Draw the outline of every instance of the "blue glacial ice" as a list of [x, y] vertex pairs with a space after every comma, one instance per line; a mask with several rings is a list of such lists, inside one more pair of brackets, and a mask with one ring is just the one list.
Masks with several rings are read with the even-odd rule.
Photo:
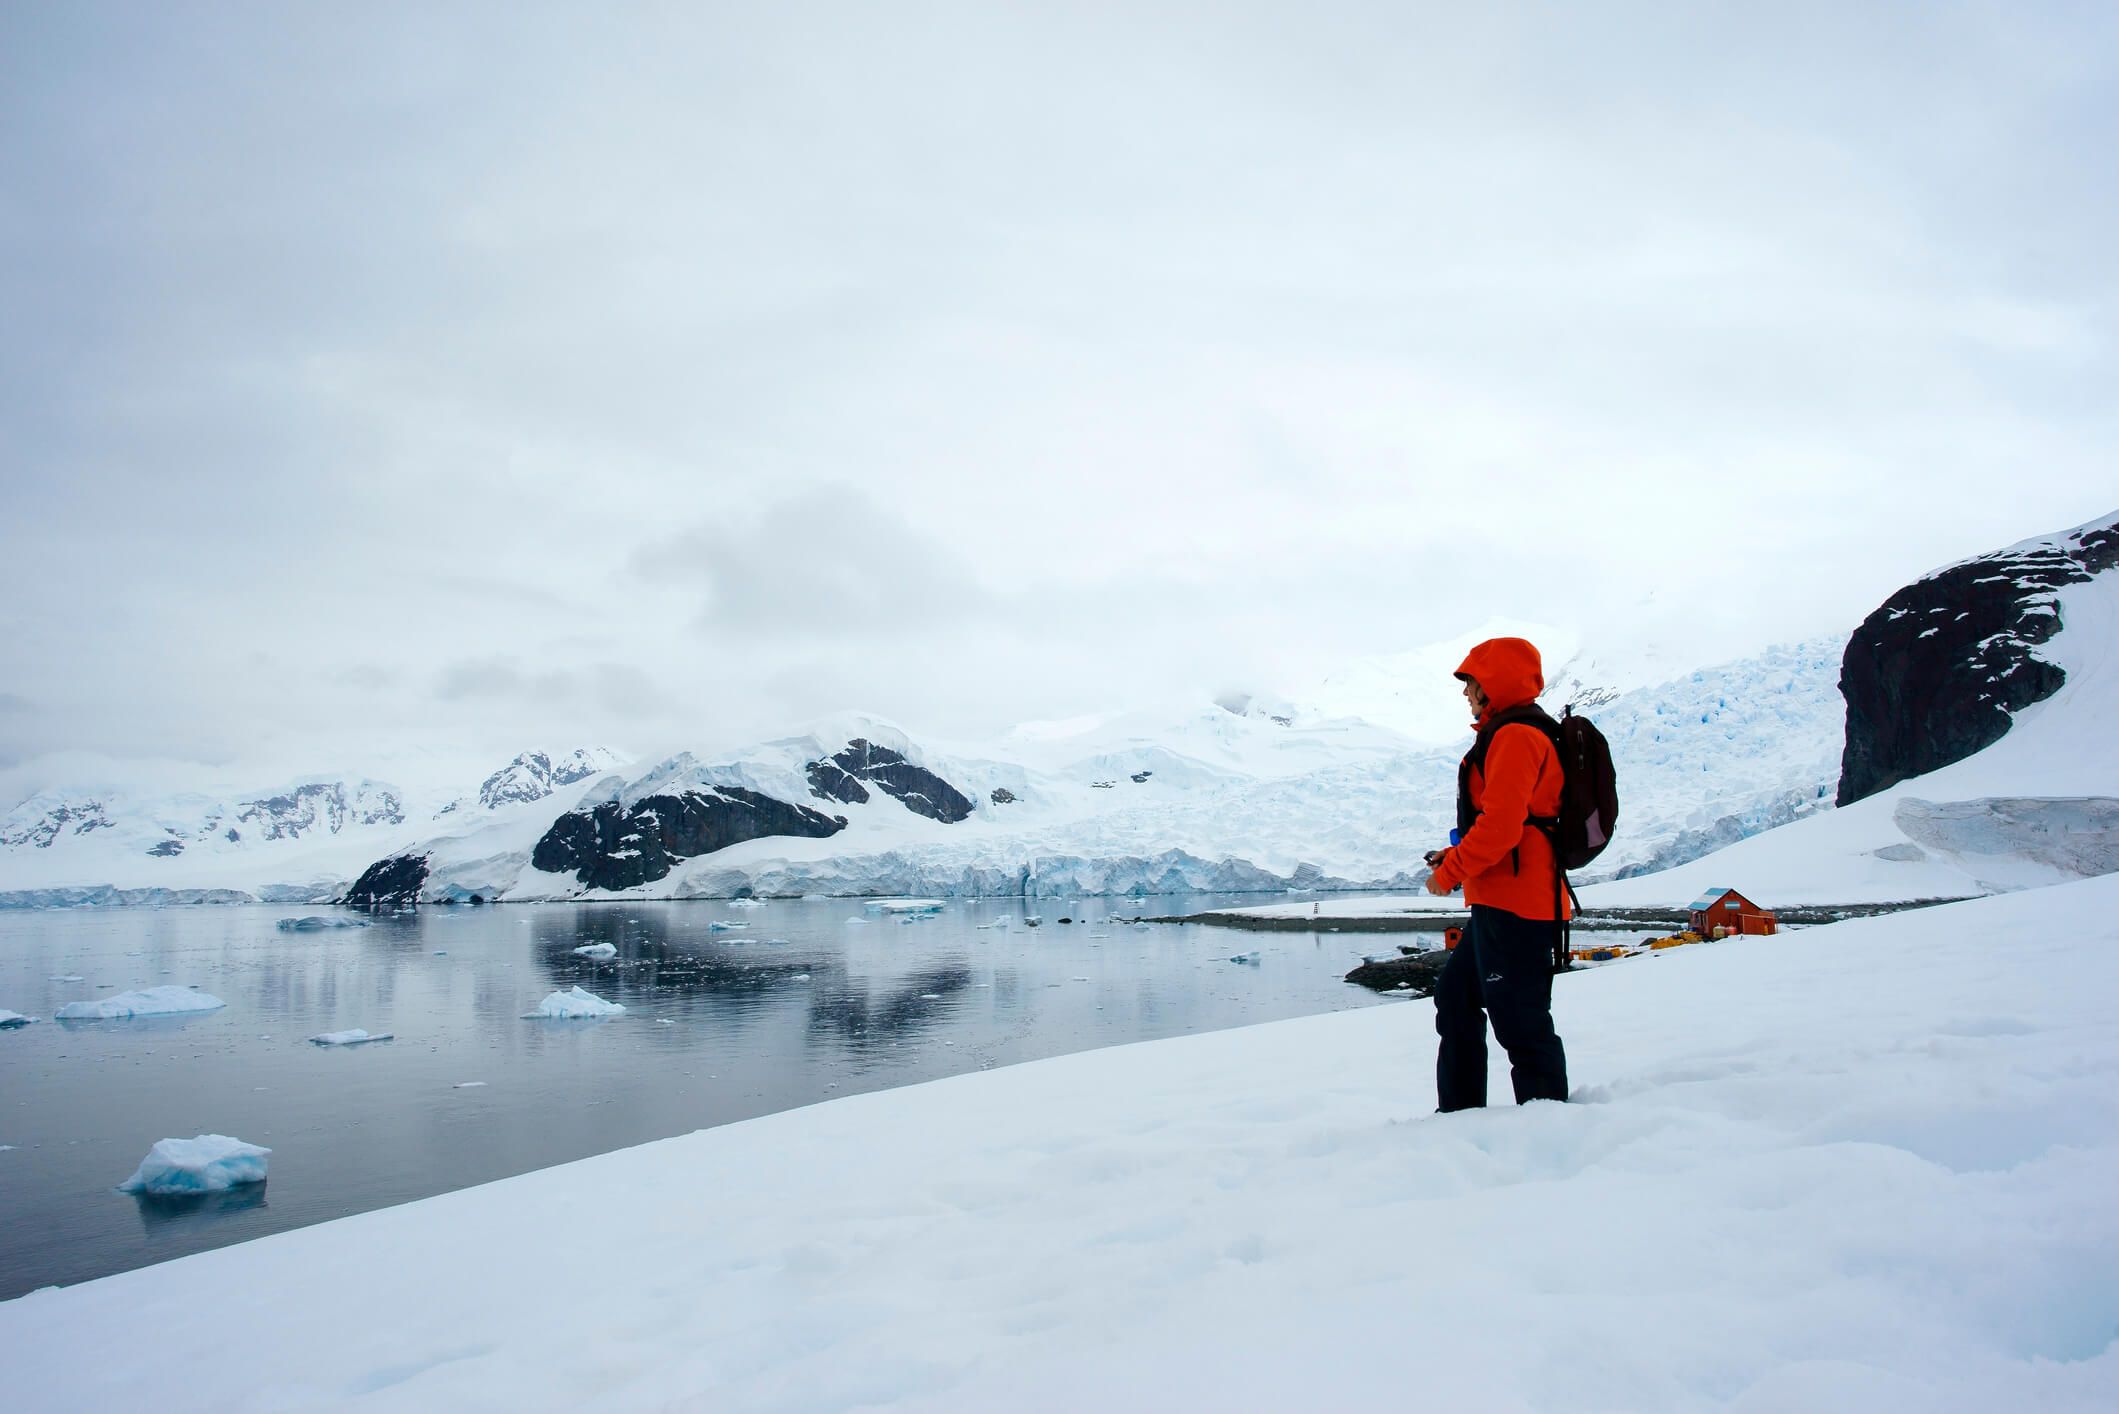
[[191, 1139], [166, 1138], [155, 1144], [131, 1177], [119, 1186], [123, 1192], [161, 1196], [176, 1196], [218, 1191], [266, 1180], [269, 1150], [225, 1135], [201, 1135]]

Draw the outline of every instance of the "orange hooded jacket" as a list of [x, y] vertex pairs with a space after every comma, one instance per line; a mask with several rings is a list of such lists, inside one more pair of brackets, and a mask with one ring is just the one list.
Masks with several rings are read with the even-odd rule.
[[[1466, 903], [1492, 906], [1527, 919], [1544, 920], [1573, 916], [1564, 892], [1555, 915], [1554, 854], [1545, 833], [1525, 824], [1527, 816], [1556, 816], [1561, 802], [1563, 775], [1556, 751], [1545, 733], [1532, 725], [1517, 723], [1501, 727], [1490, 740], [1483, 770], [1475, 766], [1468, 772], [1471, 803], [1480, 813], [1468, 833], [1435, 865], [1434, 877], [1448, 892], [1462, 886]], [[1521, 638], [1495, 638], [1473, 647], [1455, 675], [1478, 683], [1489, 702], [1480, 724], [1493, 714], [1533, 702], [1543, 690], [1542, 664], [1536, 646]]]

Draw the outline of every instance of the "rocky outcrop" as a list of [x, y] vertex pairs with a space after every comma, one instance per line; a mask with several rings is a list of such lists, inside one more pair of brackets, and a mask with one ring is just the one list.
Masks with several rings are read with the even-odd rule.
[[846, 820], [739, 787], [720, 786], [673, 795], [653, 794], [628, 809], [615, 800], [561, 816], [537, 842], [530, 861], [535, 869], [552, 873], [571, 872], [586, 887], [613, 891], [663, 879], [678, 862], [766, 836], [828, 837], [845, 828]]
[[1406, 992], [1420, 996], [1430, 996], [1436, 988], [1442, 969], [1450, 954], [1443, 949], [1438, 948], [1389, 958], [1368, 959], [1345, 975], [1345, 981], [1383, 992]]
[[0, 846], [48, 848], [61, 832], [81, 834], [112, 827], [113, 822], [104, 803], [99, 800], [67, 800], [51, 801], [51, 797], [39, 797], [25, 803], [0, 824]]
[[376, 912], [392, 912], [415, 905], [429, 872], [429, 862], [425, 856], [408, 854], [387, 858], [370, 866], [356, 881], [343, 900], [346, 905]]
[[902, 754], [857, 737], [832, 757], [808, 763], [806, 770], [811, 789], [819, 798], [850, 804], [865, 803], [870, 797], [862, 782], [872, 783], [919, 815], [945, 823], [959, 822], [973, 813], [973, 802], [940, 776], [908, 761]]
[[2061, 628], [2056, 592], [2119, 566], [2119, 515], [2070, 532], [1951, 566], [1900, 590], [1866, 619], [1847, 644], [1840, 684], [1847, 706], [1846, 740], [1837, 803], [1843, 806], [1970, 756], [2002, 738], [2017, 712], [2057, 692], [2066, 673], [2034, 651]]
[[404, 820], [402, 803], [395, 790], [372, 782], [357, 782], [350, 791], [346, 782], [330, 781], [305, 784], [278, 795], [240, 802], [235, 819], [265, 840], [295, 839], [320, 831], [336, 834], [349, 825], [399, 824]]
[[478, 804], [489, 811], [508, 805], [544, 799], [560, 787], [585, 780], [610, 766], [614, 759], [608, 753], [584, 748], [555, 759], [540, 751], [524, 752], [482, 782], [477, 795]]

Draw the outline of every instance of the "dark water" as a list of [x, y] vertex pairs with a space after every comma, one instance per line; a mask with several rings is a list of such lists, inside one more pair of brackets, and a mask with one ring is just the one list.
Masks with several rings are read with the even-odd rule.
[[[848, 900], [797, 900], [741, 911], [716, 902], [432, 909], [354, 930], [285, 934], [275, 921], [320, 910], [260, 907], [0, 913], [0, 1007], [47, 1019], [0, 1035], [0, 1146], [0, 1286], [1, 1299], [706, 1127], [854, 1093], [1090, 1048], [1373, 1004], [1376, 997], [1339, 979], [1379, 939], [1120, 923], [1113, 912], [1177, 913], [1272, 900], [1208, 895], [1144, 900], [1037, 900], [1042, 929], [979, 927], [1026, 912], [1019, 900], [953, 901], [940, 916], [903, 924]], [[113, 1191], [159, 1138], [223, 1133], [272, 1148], [269, 1184], [194, 1204], [145, 1202]], [[223, 1010], [179, 1019], [54, 1023], [62, 1004], [164, 984], [196, 985], [229, 1003]], [[578, 984], [629, 1011], [605, 1021], [522, 1020], [546, 993]], [[352, 1028], [396, 1034], [393, 1042], [341, 1049], [309, 1045], [307, 1036]], [[601, 941], [617, 946], [614, 960], [588, 961], [570, 950]], [[713, 920], [749, 923], [741, 932], [712, 932]]]

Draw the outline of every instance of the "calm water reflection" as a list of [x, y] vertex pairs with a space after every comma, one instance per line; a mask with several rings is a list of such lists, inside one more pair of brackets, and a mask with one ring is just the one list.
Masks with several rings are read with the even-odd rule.
[[[1375, 1003], [1339, 980], [1363, 944], [1357, 935], [1255, 934], [1124, 922], [1121, 916], [1260, 902], [1257, 897], [1195, 896], [1131, 901], [1039, 900], [1044, 927], [1024, 928], [1020, 900], [961, 900], [934, 917], [903, 922], [851, 900], [801, 900], [739, 910], [717, 902], [436, 909], [355, 929], [285, 934], [274, 923], [315, 909], [244, 908], [0, 913], [0, 1007], [49, 1018], [64, 1003], [141, 986], [195, 984], [229, 1002], [213, 1014], [128, 1022], [43, 1024], [0, 1034], [0, 1145], [0, 1298], [823, 1099], [1082, 1049]], [[158, 1138], [222, 1132], [273, 1148], [269, 1185], [185, 1204], [133, 1199], [112, 1191]], [[629, 1008], [623, 1017], [590, 1023], [523, 1020], [545, 993], [578, 985]], [[307, 1036], [357, 1027], [395, 1034], [394, 1042], [352, 1048], [316, 1048]], [[600, 942], [615, 948], [611, 959], [587, 960], [573, 950]], [[1230, 954], [1255, 951], [1259, 965], [1232, 965]]]

